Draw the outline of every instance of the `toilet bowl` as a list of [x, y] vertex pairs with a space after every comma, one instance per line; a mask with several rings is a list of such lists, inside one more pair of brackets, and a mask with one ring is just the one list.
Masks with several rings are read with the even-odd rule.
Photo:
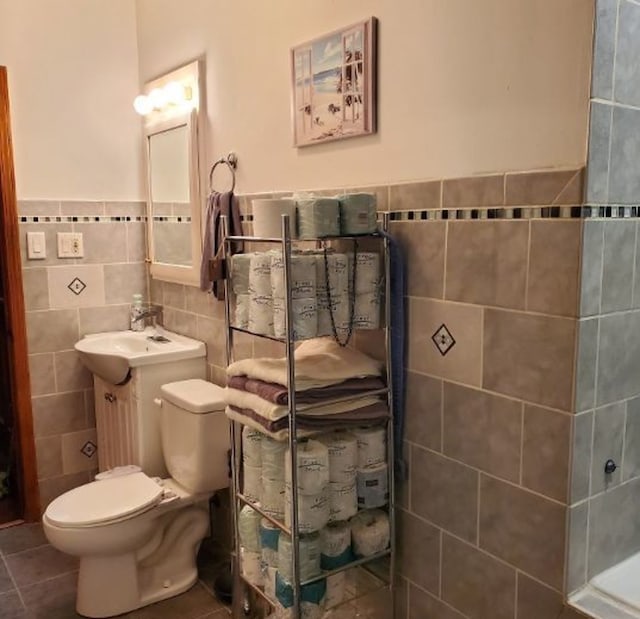
[[134, 467], [99, 475], [101, 479], [76, 488], [60, 496], [49, 505], [43, 517], [44, 532], [51, 544], [63, 552], [80, 558], [76, 609], [79, 614], [89, 617], [108, 617], [124, 613], [178, 594], [190, 588], [197, 580], [196, 554], [209, 528], [208, 500], [213, 492], [227, 485], [228, 424], [224, 415], [221, 388], [197, 379], [163, 385], [157, 404], [160, 410], [163, 453], [171, 479], [152, 478]]

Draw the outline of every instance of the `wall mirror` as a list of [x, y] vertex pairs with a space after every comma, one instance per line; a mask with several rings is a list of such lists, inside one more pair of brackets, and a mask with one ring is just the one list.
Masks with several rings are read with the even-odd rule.
[[202, 112], [200, 99], [202, 67], [195, 61], [146, 84], [142, 93], [134, 102], [135, 109], [144, 116], [148, 192], [147, 209], [150, 273], [153, 278], [192, 285], [199, 285], [200, 262], [202, 253], [200, 179], [198, 131]]

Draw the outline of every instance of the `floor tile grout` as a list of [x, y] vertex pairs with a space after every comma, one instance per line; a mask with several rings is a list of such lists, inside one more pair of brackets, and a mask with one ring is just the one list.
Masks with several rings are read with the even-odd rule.
[[15, 579], [10, 569], [8, 563], [4, 559], [4, 557], [0, 557], [0, 559], [4, 565], [10, 579], [13, 584], [15, 593], [17, 594], [23, 609], [27, 609], [25, 603], [19, 588]]

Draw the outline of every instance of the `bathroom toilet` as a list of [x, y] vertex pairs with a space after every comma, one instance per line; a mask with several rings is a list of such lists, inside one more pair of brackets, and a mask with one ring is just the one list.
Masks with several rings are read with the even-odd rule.
[[197, 580], [196, 556], [201, 542], [209, 530], [208, 500], [213, 492], [229, 485], [227, 454], [229, 446], [228, 422], [224, 412], [223, 389], [199, 378], [162, 385], [161, 397], [154, 400], [160, 417], [162, 451], [170, 478], [151, 478], [135, 466], [125, 466], [101, 473], [94, 481], [69, 491], [51, 502], [43, 517], [44, 532], [53, 547], [80, 558], [76, 608], [79, 614], [89, 617], [108, 617], [124, 613], [181, 593], [190, 588]]

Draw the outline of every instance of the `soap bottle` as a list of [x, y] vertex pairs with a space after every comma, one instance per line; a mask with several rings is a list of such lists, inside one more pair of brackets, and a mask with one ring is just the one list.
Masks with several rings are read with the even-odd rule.
[[143, 313], [142, 300], [142, 294], [134, 294], [132, 303], [130, 311], [130, 327], [132, 331], [144, 331], [144, 319], [136, 319]]

